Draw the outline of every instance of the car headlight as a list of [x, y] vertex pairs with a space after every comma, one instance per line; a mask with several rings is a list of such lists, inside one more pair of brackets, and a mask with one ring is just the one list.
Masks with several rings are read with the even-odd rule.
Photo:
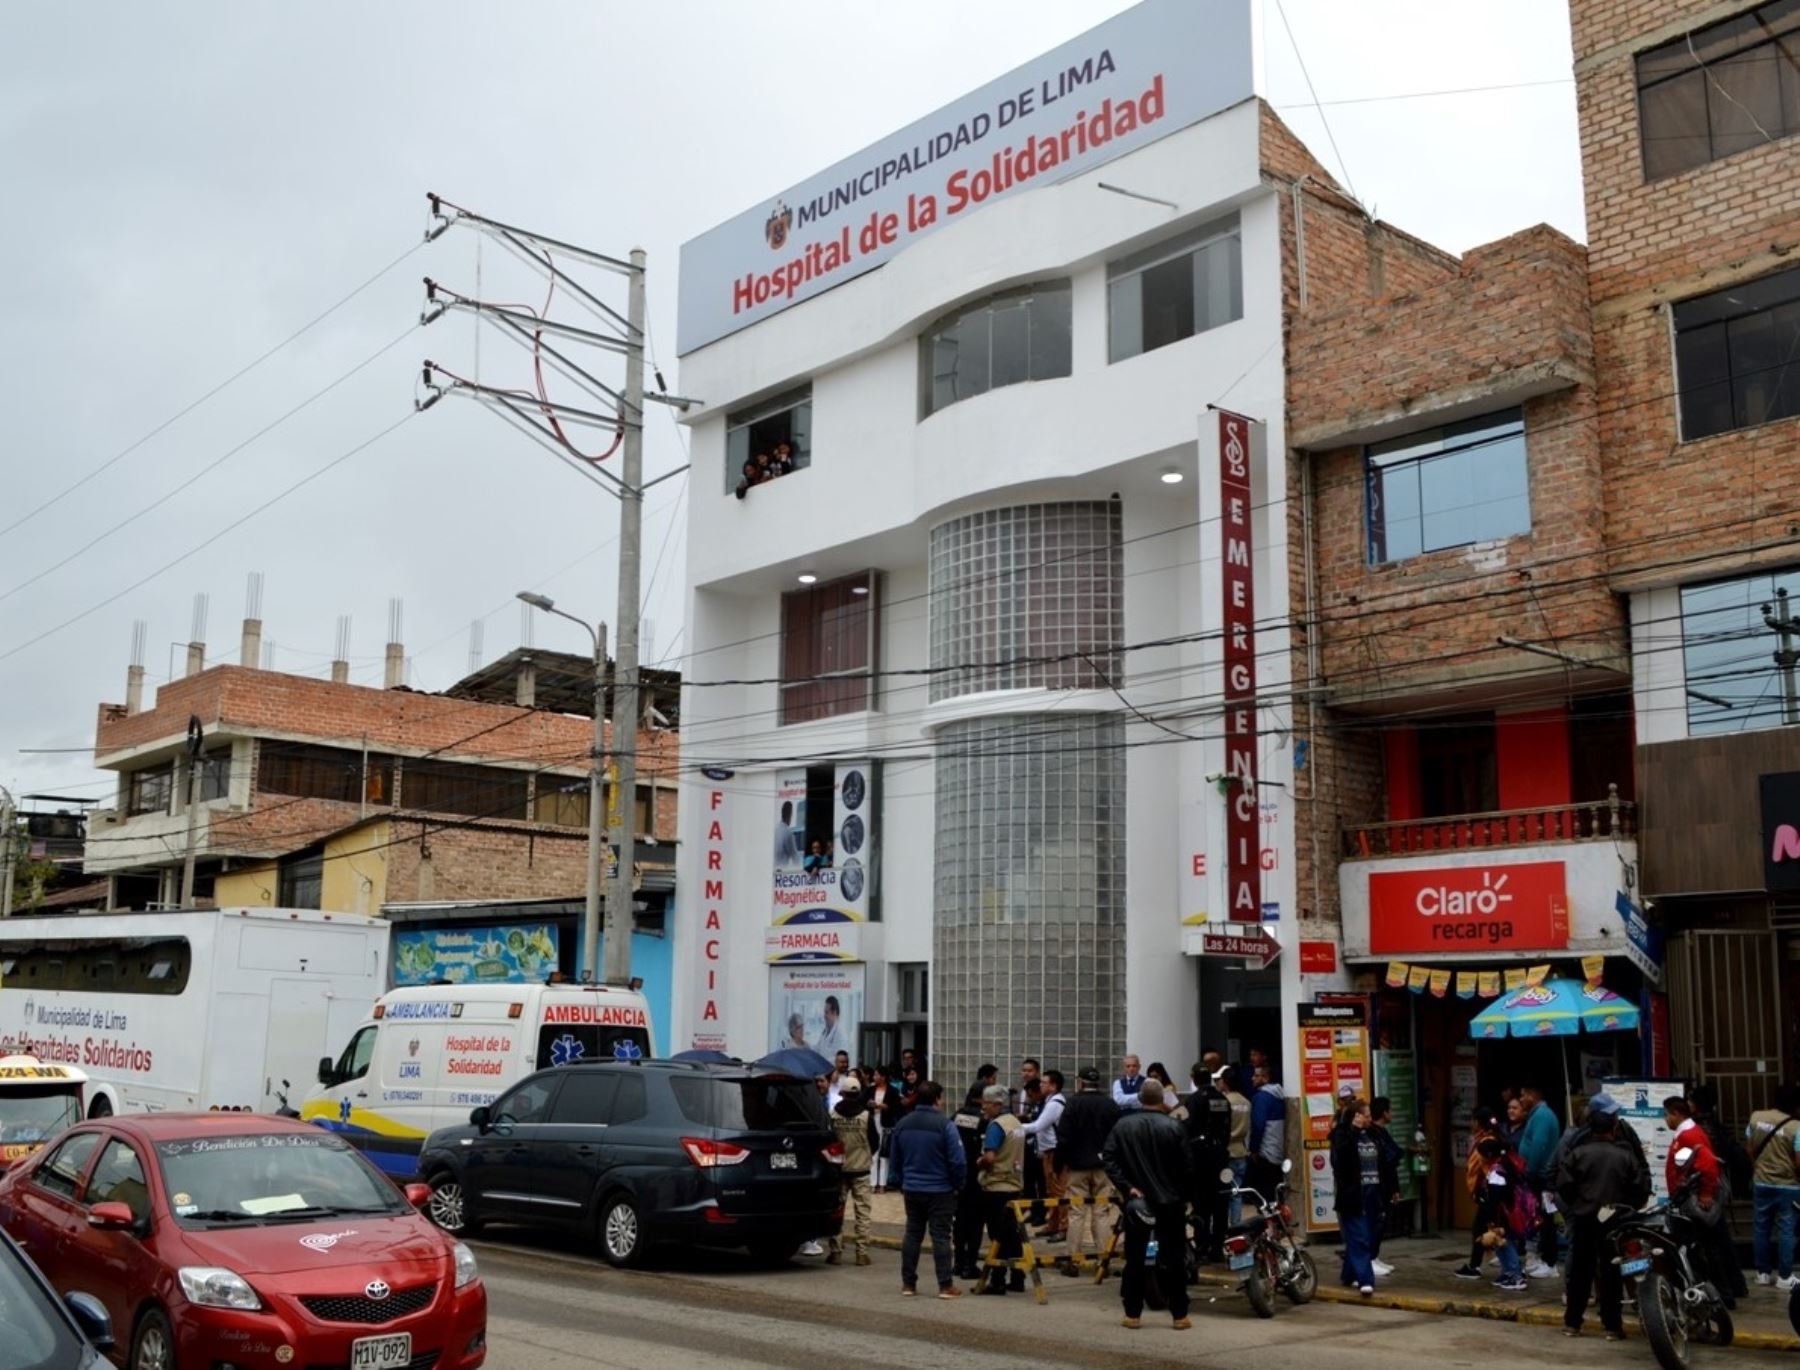
[[255, 1311], [263, 1307], [256, 1293], [242, 1277], [229, 1269], [214, 1267], [181, 1267], [177, 1274], [185, 1297], [195, 1305]]
[[455, 1288], [460, 1290], [475, 1281], [479, 1275], [475, 1254], [461, 1241], [454, 1243], [453, 1249], [455, 1264]]

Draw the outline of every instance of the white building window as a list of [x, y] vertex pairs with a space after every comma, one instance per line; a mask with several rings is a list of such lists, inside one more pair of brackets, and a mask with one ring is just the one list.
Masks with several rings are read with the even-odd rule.
[[1066, 377], [1071, 373], [1071, 284], [1065, 278], [995, 295], [966, 306], [934, 324], [921, 338], [922, 413], [927, 416], [952, 404], [1001, 387], [1029, 381]]
[[1108, 268], [1109, 361], [1116, 362], [1165, 346], [1243, 317], [1240, 229], [1236, 216], [1214, 221], [1113, 263]]
[[727, 442], [724, 486], [726, 493], [736, 493], [741, 499], [749, 489], [811, 465], [811, 396], [810, 385], [783, 394], [727, 417]]

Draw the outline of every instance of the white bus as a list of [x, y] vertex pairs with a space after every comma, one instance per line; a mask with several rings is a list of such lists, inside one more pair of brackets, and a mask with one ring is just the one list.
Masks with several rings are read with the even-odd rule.
[[17, 917], [0, 922], [0, 1048], [78, 1067], [88, 1075], [87, 1114], [225, 1109], [275, 1112], [291, 1094], [295, 1110], [323, 1055], [335, 1051], [386, 989], [389, 927], [379, 918], [296, 909], [235, 909]]

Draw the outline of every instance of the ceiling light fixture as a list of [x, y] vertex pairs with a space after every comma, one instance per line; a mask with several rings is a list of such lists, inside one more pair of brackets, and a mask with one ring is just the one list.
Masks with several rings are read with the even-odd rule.
[[814, 584], [817, 580], [817, 576], [809, 572], [799, 573], [797, 578], [799, 583], [803, 585], [809, 585]]
[[1171, 485], [1181, 483], [1185, 475], [1178, 469], [1171, 467], [1163, 470], [1159, 476], [1162, 483]]

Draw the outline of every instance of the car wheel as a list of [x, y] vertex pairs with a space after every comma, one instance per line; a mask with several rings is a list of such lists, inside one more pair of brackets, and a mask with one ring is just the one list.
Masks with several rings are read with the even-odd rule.
[[131, 1370], [175, 1370], [175, 1347], [171, 1328], [167, 1318], [160, 1310], [152, 1308], [140, 1318], [133, 1336], [129, 1366]]
[[111, 1103], [108, 1097], [102, 1094], [95, 1098], [88, 1112], [88, 1119], [99, 1119], [112, 1116], [114, 1111]]
[[479, 1234], [481, 1224], [471, 1216], [467, 1193], [459, 1180], [448, 1171], [440, 1171], [433, 1174], [428, 1181], [432, 1192], [424, 1210], [433, 1223], [446, 1232], [459, 1236]]
[[600, 1223], [600, 1247], [603, 1258], [611, 1265], [624, 1268], [641, 1265], [647, 1245], [640, 1212], [632, 1198], [625, 1194], [615, 1194], [602, 1203]]

